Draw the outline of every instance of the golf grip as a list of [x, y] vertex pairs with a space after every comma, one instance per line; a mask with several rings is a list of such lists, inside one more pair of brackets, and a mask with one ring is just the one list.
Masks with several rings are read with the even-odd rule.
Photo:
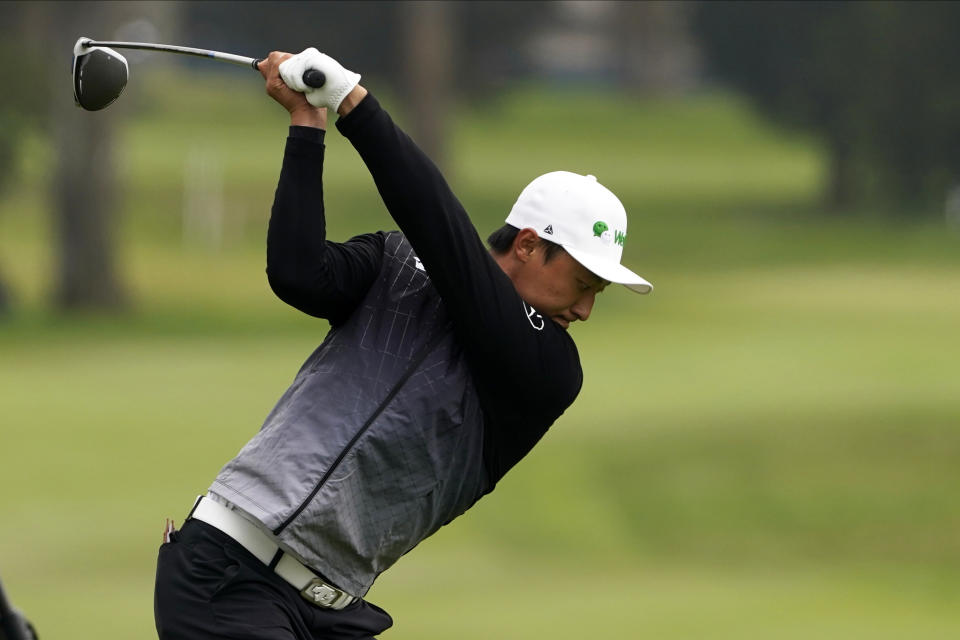
[[[324, 73], [316, 69], [307, 69], [303, 74], [302, 79], [305, 84], [313, 88], [321, 88], [325, 85], [326, 79]], [[263, 61], [263, 59], [255, 59], [251, 64], [254, 70], [259, 70], [259, 63]]]
[[305, 85], [315, 88], [319, 88], [323, 87], [326, 81], [325, 74], [317, 69], [307, 69], [303, 74], [302, 79]]

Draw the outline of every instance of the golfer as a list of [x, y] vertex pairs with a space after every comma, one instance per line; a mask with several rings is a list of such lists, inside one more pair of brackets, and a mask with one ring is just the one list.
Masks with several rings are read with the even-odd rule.
[[[359, 76], [312, 48], [297, 56], [274, 51], [260, 66], [269, 95], [289, 111], [291, 123], [267, 236], [267, 275], [273, 291], [287, 304], [331, 323], [326, 339], [307, 359], [254, 438], [225, 465], [178, 532], [169, 527], [159, 553], [155, 598], [156, 625], [161, 639], [370, 639], [392, 626], [391, 616], [364, 598], [378, 576], [412, 548], [472, 506], [521, 460], [580, 393], [582, 370], [569, 326], [590, 317], [596, 296], [612, 281], [644, 294], [653, 287], [620, 263], [628, 222], [622, 203], [593, 177], [558, 170], [536, 178], [523, 190], [502, 227], [490, 236], [488, 250], [438, 170], [359, 83]], [[322, 180], [327, 109], [338, 113], [337, 128], [358, 151], [399, 231], [367, 233], [340, 243], [326, 240]], [[302, 84], [305, 69], [320, 69], [327, 79], [321, 90]]]

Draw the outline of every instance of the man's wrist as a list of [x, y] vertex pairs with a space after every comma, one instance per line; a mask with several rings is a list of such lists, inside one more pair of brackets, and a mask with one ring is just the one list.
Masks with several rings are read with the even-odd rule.
[[327, 125], [326, 108], [321, 108], [308, 107], [294, 110], [290, 112], [290, 125], [316, 128], [325, 130]]
[[347, 95], [343, 100], [339, 106], [337, 112], [340, 117], [343, 117], [350, 113], [366, 96], [368, 92], [365, 88], [360, 85], [356, 85]]

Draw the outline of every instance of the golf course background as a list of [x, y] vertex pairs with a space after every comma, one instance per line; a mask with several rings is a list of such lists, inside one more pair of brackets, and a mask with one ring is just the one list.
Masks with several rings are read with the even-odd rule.
[[[768, 126], [732, 94], [707, 92], [674, 99], [643, 99], [534, 87], [479, 104], [460, 104], [454, 119], [448, 177], [483, 234], [499, 225], [522, 187], [536, 175], [559, 168], [595, 175], [621, 197], [631, 218], [624, 260], [657, 286], [649, 297], [612, 286], [600, 297], [589, 322], [572, 328], [586, 372], [582, 395], [529, 457], [475, 508], [409, 554], [378, 581], [368, 598], [395, 615], [391, 639], [776, 638], [956, 638], [960, 633], [960, 380], [957, 375], [960, 333], [960, 236], [937, 215], [913, 218], [819, 211], [825, 159], [815, 139]], [[327, 328], [326, 322], [302, 316], [272, 296], [264, 275], [264, 236], [286, 132], [286, 115], [245, 71], [227, 75], [142, 72], [124, 97], [119, 153], [124, 185], [118, 239], [132, 306], [124, 315], [54, 315], [48, 303], [53, 268], [48, 179], [56, 152], [43, 137], [29, 140], [20, 181], [0, 199], [0, 263], [19, 304], [0, 325], [0, 574], [9, 594], [46, 639], [153, 638], [152, 575], [164, 517], [182, 518], [219, 469], [251, 436]], [[332, 239], [392, 226], [356, 153], [330, 125], [324, 190]], [[206, 173], [205, 197], [223, 197], [221, 240], [183, 237], [185, 174]], [[369, 85], [402, 124], [404, 105]]]

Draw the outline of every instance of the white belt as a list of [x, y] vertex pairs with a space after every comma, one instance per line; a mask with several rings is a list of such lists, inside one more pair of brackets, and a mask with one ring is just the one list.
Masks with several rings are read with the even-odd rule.
[[211, 525], [229, 536], [247, 550], [265, 565], [272, 568], [275, 573], [298, 590], [302, 597], [311, 603], [321, 607], [340, 610], [352, 603], [357, 598], [326, 582], [292, 556], [281, 550], [268, 534], [235, 511], [207, 497], [200, 496], [190, 516]]

